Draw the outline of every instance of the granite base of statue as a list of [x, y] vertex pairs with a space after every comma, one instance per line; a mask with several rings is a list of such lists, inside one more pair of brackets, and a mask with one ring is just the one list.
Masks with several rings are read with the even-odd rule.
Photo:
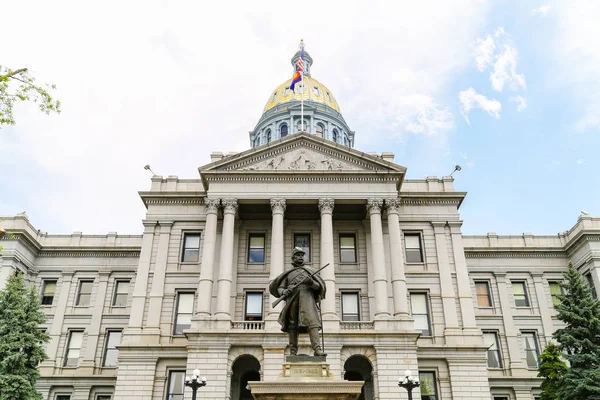
[[[278, 379], [270, 381], [250, 381], [248, 385], [255, 400], [356, 400], [360, 395], [364, 381], [348, 381], [337, 378], [330, 372], [330, 366], [326, 361], [326, 356], [322, 334], [322, 320], [320, 312], [320, 302], [326, 295], [326, 284], [318, 273], [329, 264], [314, 271], [304, 265], [304, 249], [297, 247], [292, 250], [292, 269], [282, 273], [269, 284], [269, 292], [278, 299], [271, 305], [274, 309], [282, 300], [286, 303], [281, 312], [278, 320], [284, 332], [288, 332], [290, 352], [282, 366], [282, 371]], [[314, 354], [313, 356], [298, 354], [298, 338], [303, 332], [308, 334]]]
[[255, 400], [356, 400], [360, 395], [364, 381], [347, 381], [335, 377], [331, 372], [325, 356], [289, 355], [282, 366], [282, 371], [278, 379], [271, 381], [249, 381], [248, 385]]

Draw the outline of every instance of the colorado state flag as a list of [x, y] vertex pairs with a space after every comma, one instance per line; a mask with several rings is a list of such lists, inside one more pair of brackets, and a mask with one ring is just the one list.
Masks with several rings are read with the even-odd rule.
[[294, 89], [296, 84], [302, 80], [302, 75], [300, 71], [296, 71], [293, 76], [292, 81], [290, 85], [290, 89], [295, 93]]

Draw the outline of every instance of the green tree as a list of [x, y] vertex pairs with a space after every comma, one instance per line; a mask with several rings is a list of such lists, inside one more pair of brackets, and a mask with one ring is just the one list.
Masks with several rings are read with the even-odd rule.
[[591, 290], [578, 271], [577, 271], [570, 262], [568, 270], [564, 275], [567, 281], [562, 285], [565, 295], [559, 296], [560, 303], [556, 307], [558, 314], [558, 319], [565, 323], [565, 327], [556, 331], [553, 336], [559, 342], [559, 348], [563, 353], [570, 365], [568, 372], [560, 378], [559, 399], [564, 400], [600, 400], [600, 303], [592, 297]]
[[540, 397], [541, 400], [560, 400], [558, 395], [560, 386], [559, 380], [567, 373], [568, 369], [566, 363], [561, 358], [562, 355], [558, 346], [551, 342], [549, 342], [544, 351], [539, 355], [539, 370], [538, 377], [543, 377], [545, 379], [541, 386], [542, 390]]
[[16, 103], [20, 101], [31, 101], [37, 103], [41, 112], [48, 114], [52, 112], [60, 113], [61, 102], [54, 99], [50, 94], [51, 90], [56, 89], [55, 85], [49, 85], [47, 84], [39, 85], [35, 83], [35, 79], [29, 75], [27, 67], [14, 70], [8, 68], [0, 65], [0, 129], [4, 125], [14, 125], [15, 123], [13, 112], [13, 108]]
[[43, 397], [35, 388], [35, 384], [40, 375], [36, 366], [47, 357], [42, 345], [49, 340], [49, 336], [38, 328], [45, 322], [45, 317], [41, 309], [38, 296], [34, 287], [27, 289], [21, 273], [15, 272], [9, 278], [6, 286], [0, 293], [0, 400], [39, 400]]

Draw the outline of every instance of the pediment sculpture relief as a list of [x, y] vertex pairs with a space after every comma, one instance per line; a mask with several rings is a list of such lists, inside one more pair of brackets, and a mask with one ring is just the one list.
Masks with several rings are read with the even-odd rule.
[[241, 169], [248, 171], [261, 171], [276, 170], [280, 171], [289, 170], [307, 171], [314, 170], [328, 170], [332, 171], [339, 170], [363, 170], [363, 168], [327, 155], [303, 149], [299, 149], [284, 154], [280, 154], [261, 162]]

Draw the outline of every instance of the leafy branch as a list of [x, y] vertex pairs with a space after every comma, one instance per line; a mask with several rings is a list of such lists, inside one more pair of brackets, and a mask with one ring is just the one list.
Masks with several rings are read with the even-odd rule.
[[13, 70], [0, 65], [0, 130], [3, 125], [14, 125], [15, 123], [13, 112], [14, 105], [19, 101], [26, 102], [30, 101], [38, 104], [40, 111], [46, 114], [50, 114], [51, 112], [60, 113], [60, 109], [61, 105], [60, 101], [55, 99], [51, 96], [50, 91], [56, 89], [56, 86], [47, 84], [39, 85], [35, 83], [35, 79], [29, 75], [27, 67]]

